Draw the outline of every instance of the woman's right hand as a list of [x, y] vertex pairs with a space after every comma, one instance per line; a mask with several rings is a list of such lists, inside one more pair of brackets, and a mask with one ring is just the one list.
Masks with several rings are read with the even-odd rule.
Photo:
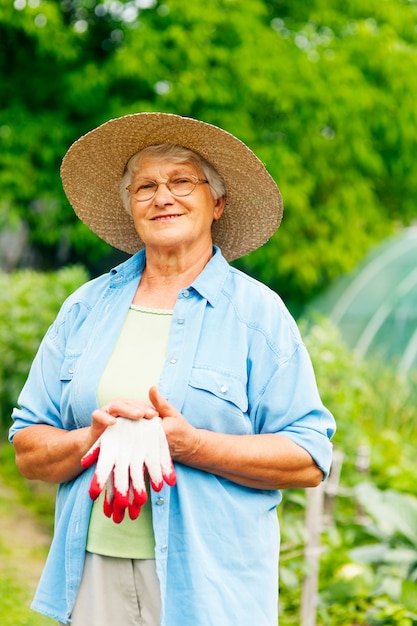
[[135, 420], [144, 418], [150, 419], [159, 415], [154, 407], [147, 403], [134, 398], [116, 398], [92, 412], [92, 421], [90, 429], [90, 444], [87, 449], [91, 447], [108, 426], [114, 425], [117, 418], [122, 417]]
[[58, 483], [71, 480], [80, 474], [84, 470], [81, 464], [81, 459], [109, 425], [115, 424], [116, 419], [120, 416], [132, 419], [151, 418], [157, 416], [157, 411], [149, 404], [136, 399], [124, 398], [117, 398], [92, 412], [92, 425], [70, 431], [44, 424], [38, 424], [24, 428], [14, 435], [13, 442], [15, 449], [17, 466], [22, 475], [29, 479]]

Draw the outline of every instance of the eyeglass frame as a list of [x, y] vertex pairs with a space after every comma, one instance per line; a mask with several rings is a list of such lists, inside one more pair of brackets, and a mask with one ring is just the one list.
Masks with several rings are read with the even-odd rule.
[[[152, 179], [141, 179], [145, 182], [149, 182], [155, 184], [155, 188], [152, 194], [149, 198], [144, 199], [134, 198], [139, 202], [145, 202], [153, 199], [157, 192], [161, 184], [165, 184], [169, 192], [175, 197], [186, 197], [192, 194], [195, 190], [198, 184], [202, 183], [209, 184], [208, 180], [203, 178], [199, 178], [191, 174], [182, 176], [174, 175], [166, 181], [158, 182]], [[170, 188], [170, 181], [175, 178], [178, 179], [185, 178], [190, 179], [194, 182], [194, 186], [189, 192], [180, 195], [173, 192]], [[135, 197], [135, 193], [131, 193], [130, 187], [134, 184], [133, 180], [126, 188], [131, 197]]]

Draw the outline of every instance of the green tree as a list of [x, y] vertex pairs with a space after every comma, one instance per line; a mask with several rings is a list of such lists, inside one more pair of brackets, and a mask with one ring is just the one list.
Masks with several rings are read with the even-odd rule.
[[265, 163], [283, 192], [285, 208], [283, 226], [266, 246], [236, 263], [280, 292], [295, 311], [341, 273], [350, 270], [374, 242], [413, 219], [417, 180], [412, 171], [417, 139], [417, 110], [413, 103], [417, 89], [417, 4], [403, 0], [370, 1], [348, 0], [341, 8], [337, 0], [193, 0], [121, 0], [112, 3], [95, 0], [15, 0], [14, 5], [0, 6], [1, 72], [7, 78], [0, 84], [0, 189], [0, 226], [16, 232], [20, 228], [21, 240], [28, 243], [18, 255], [18, 245], [8, 266], [32, 263], [55, 265], [77, 260], [92, 266], [110, 250], [75, 219], [61, 189], [58, 170], [61, 158], [72, 141], [108, 118], [133, 112], [159, 110], [192, 116], [222, 126], [245, 141]]

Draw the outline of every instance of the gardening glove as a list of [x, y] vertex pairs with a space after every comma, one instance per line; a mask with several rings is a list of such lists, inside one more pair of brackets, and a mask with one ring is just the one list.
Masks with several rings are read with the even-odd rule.
[[83, 467], [88, 467], [97, 461], [97, 465], [89, 489], [90, 496], [94, 501], [104, 491], [103, 509], [106, 516], [119, 524], [123, 519], [127, 508], [131, 519], [136, 519], [140, 513], [141, 508], [148, 498], [145, 481], [145, 468], [148, 474], [152, 488], [157, 491], [161, 490], [164, 482], [171, 486], [175, 484], [176, 477], [164, 431], [159, 418], [133, 420], [119, 417], [114, 425], [107, 428], [82, 459], [81, 463]]

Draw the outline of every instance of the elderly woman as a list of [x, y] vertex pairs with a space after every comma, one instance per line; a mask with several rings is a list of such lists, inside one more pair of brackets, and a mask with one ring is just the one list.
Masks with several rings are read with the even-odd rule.
[[66, 194], [79, 217], [105, 241], [134, 255], [122, 264], [78, 289], [66, 302], [44, 338], [14, 412], [10, 434], [21, 473], [28, 478], [58, 483], [55, 535], [32, 608], [73, 626], [255, 626], [271, 626], [277, 623], [279, 529], [276, 512], [284, 488], [317, 486], [329, 472], [334, 420], [320, 400], [311, 363], [296, 326], [279, 297], [263, 285], [230, 266], [228, 262], [262, 245], [279, 228], [282, 212], [281, 193], [261, 162], [240, 140], [213, 125], [171, 114], [141, 113], [109, 121], [76, 141], [64, 158], [61, 173]]

